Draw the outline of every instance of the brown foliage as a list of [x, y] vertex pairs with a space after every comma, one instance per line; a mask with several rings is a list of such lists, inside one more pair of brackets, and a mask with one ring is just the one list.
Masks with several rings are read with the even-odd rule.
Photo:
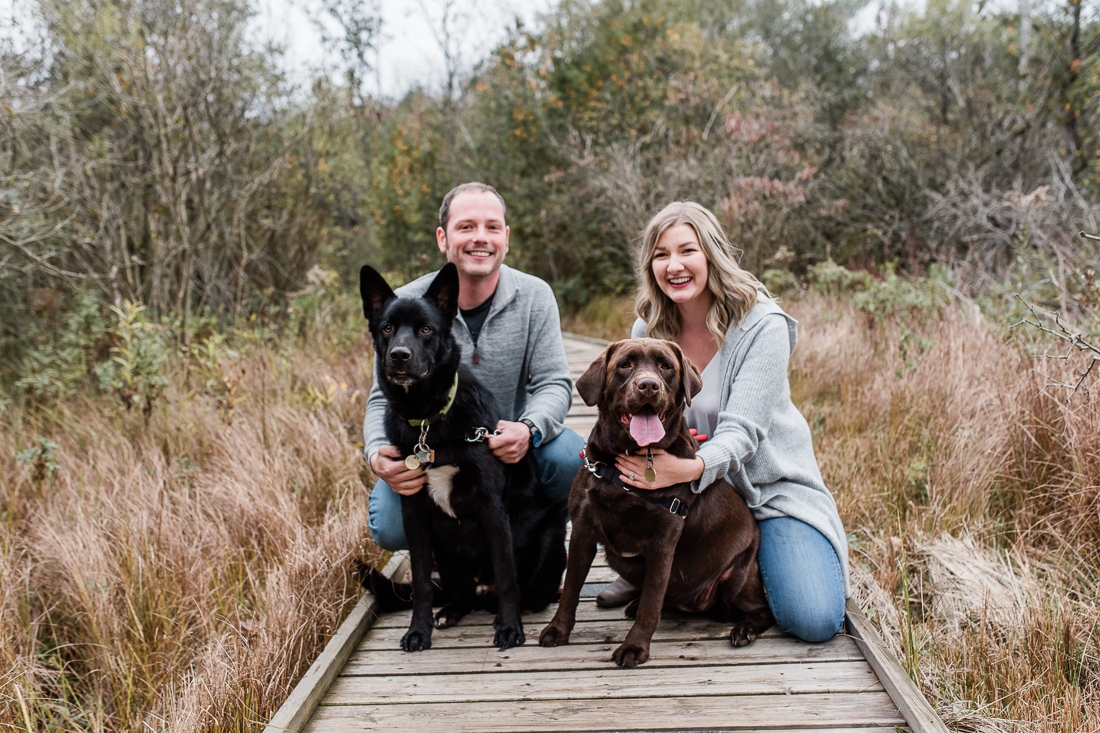
[[[215, 396], [187, 391], [179, 363], [173, 364], [171, 386], [146, 428], [140, 416], [121, 410], [113, 400], [80, 398], [60, 405], [52, 416], [16, 411], [0, 430], [0, 480], [5, 488], [0, 511], [8, 524], [0, 560], [4, 594], [0, 601], [0, 648], [10, 667], [0, 699], [0, 720], [17, 727], [113, 730], [244, 730], [269, 717], [333, 631], [360, 591], [352, 570], [359, 560], [377, 561], [381, 553], [367, 540], [366, 501], [372, 478], [362, 464], [358, 427], [369, 382], [370, 352], [362, 342], [346, 353], [326, 353], [319, 339], [310, 355], [296, 352], [285, 358], [261, 346], [240, 360], [247, 400], [237, 402], [235, 419], [227, 425]], [[35, 431], [54, 436], [58, 469], [45, 481], [11, 457]]]

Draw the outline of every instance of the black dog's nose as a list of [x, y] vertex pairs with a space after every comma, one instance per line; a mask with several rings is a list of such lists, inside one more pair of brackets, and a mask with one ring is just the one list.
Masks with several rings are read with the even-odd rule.
[[395, 347], [389, 350], [389, 359], [396, 364], [403, 364], [408, 362], [412, 355], [410, 349], [403, 347]]
[[660, 382], [655, 378], [648, 377], [637, 380], [636, 384], [636, 389], [644, 395], [647, 396], [655, 396], [658, 394], [660, 387]]

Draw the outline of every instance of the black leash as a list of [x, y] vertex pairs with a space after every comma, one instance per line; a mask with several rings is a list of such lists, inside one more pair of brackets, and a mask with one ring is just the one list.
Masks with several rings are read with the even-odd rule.
[[619, 478], [619, 470], [614, 466], [598, 461], [590, 461], [585, 447], [581, 452], [585, 467], [588, 471], [599, 478], [607, 480], [629, 492], [649, 502], [660, 506], [682, 518], [686, 518], [687, 506], [676, 497], [668, 498], [657, 498], [652, 495], [652, 491], [646, 490], [641, 490], [626, 484]]

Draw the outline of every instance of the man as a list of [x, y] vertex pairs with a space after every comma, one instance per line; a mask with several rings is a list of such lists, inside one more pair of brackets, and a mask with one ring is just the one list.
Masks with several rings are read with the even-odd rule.
[[[585, 441], [562, 425], [572, 399], [572, 384], [563, 345], [557, 303], [549, 286], [542, 280], [502, 265], [508, 249], [509, 229], [505, 222], [505, 201], [493, 187], [480, 183], [464, 183], [448, 193], [442, 202], [436, 236], [440, 251], [457, 266], [459, 278], [459, 312], [454, 329], [464, 362], [491, 391], [507, 419], [498, 422], [499, 435], [489, 438], [489, 447], [503, 463], [516, 463], [529, 451], [533, 451], [542, 485], [549, 498], [565, 506], [573, 478], [582, 463], [579, 454]], [[424, 487], [427, 478], [423, 468], [408, 469], [398, 448], [386, 443], [384, 425], [385, 401], [377, 384], [381, 377], [376, 360], [375, 385], [370, 392], [364, 424], [365, 455], [378, 479], [370, 496], [369, 526], [376, 544], [390, 551], [407, 548], [399, 495], [413, 495]], [[399, 296], [421, 296], [436, 274], [430, 273], [396, 290]]]

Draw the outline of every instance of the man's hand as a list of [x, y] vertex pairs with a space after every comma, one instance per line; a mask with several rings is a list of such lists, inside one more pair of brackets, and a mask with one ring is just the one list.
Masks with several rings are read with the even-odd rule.
[[387, 445], [381, 447], [378, 452], [372, 455], [369, 460], [372, 471], [380, 478], [395, 492], [401, 495], [410, 496], [418, 492], [425, 484], [427, 477], [423, 468], [410, 470], [405, 466], [404, 457], [396, 446]]
[[489, 437], [488, 442], [490, 448], [496, 457], [506, 464], [515, 464], [527, 453], [530, 443], [530, 428], [524, 423], [500, 420], [495, 427], [500, 431], [500, 435]]

